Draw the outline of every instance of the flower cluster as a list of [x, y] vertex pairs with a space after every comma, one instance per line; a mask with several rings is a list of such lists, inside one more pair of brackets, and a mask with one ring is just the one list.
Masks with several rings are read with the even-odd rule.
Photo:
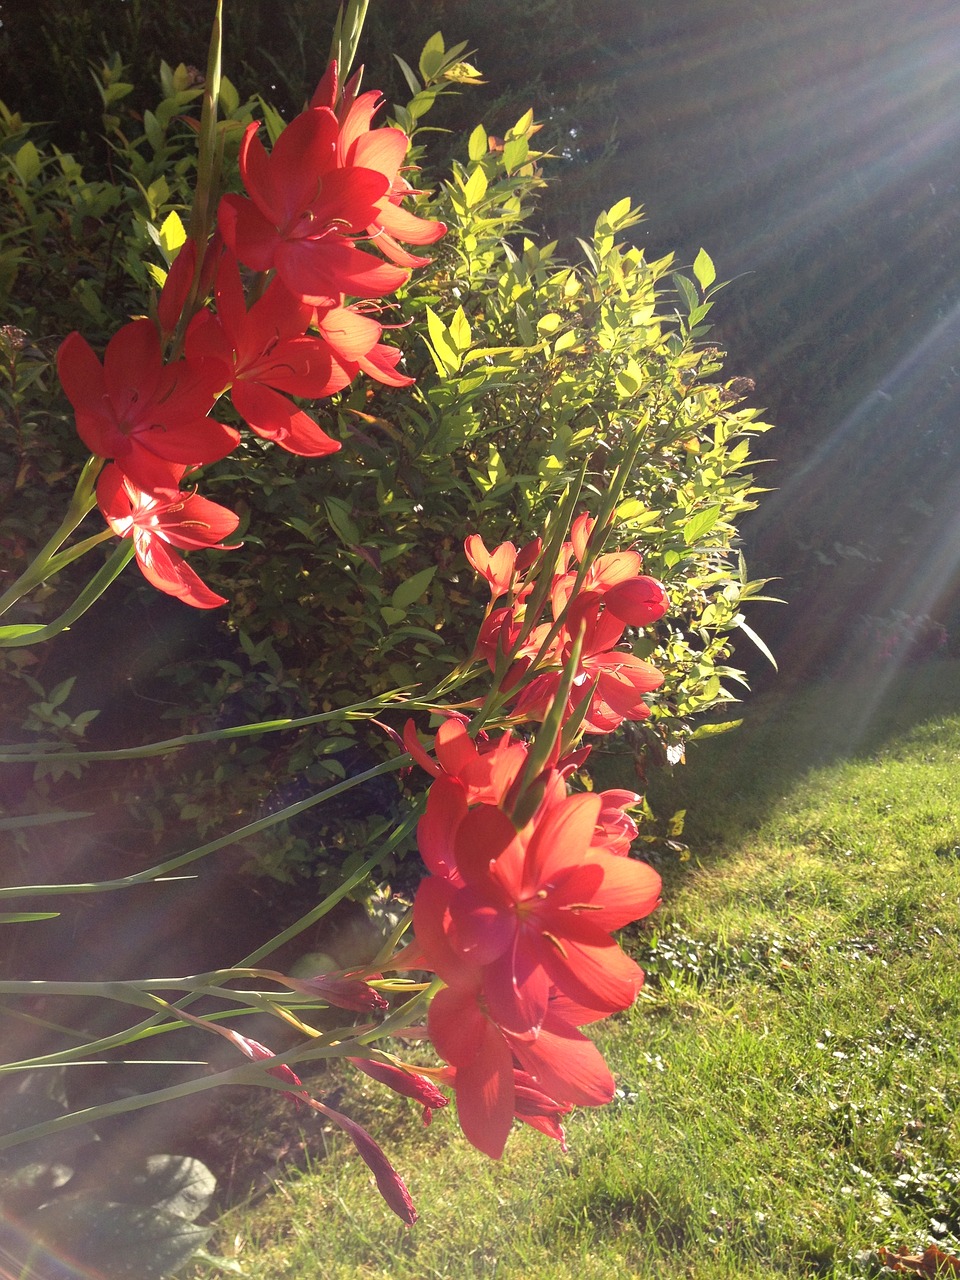
[[[382, 341], [383, 327], [370, 311], [375, 302], [404, 284], [411, 268], [428, 260], [407, 253], [398, 241], [428, 245], [444, 235], [444, 224], [419, 218], [400, 205], [413, 190], [401, 173], [409, 138], [397, 128], [370, 128], [381, 97], [375, 92], [356, 96], [357, 76], [340, 91], [335, 64], [330, 65], [309, 107], [287, 126], [268, 155], [254, 122], [246, 130], [240, 150], [240, 175], [247, 194], [222, 196], [215, 234], [203, 245], [188, 238], [172, 266], [158, 302], [157, 319], [135, 319], [110, 338], [102, 362], [79, 332], [69, 334], [58, 351], [59, 378], [75, 411], [78, 435], [95, 456], [112, 460], [97, 483], [97, 504], [114, 533], [133, 537], [138, 564], [152, 585], [202, 609], [223, 603], [172, 550], [219, 546], [237, 527], [238, 517], [180, 486], [197, 467], [223, 459], [239, 442], [239, 431], [210, 417], [217, 401], [228, 392], [237, 415], [259, 436], [298, 456], [324, 456], [341, 446], [288, 397], [317, 399], [338, 393], [360, 372], [395, 387], [413, 381], [398, 371], [401, 351]], [[373, 242], [389, 262], [357, 246]], [[241, 266], [254, 273], [246, 290]]]
[[[446, 984], [429, 1006], [428, 1030], [435, 1049], [451, 1068], [461, 1126], [471, 1143], [496, 1159], [501, 1155], [514, 1117], [527, 1121], [563, 1140], [557, 1117], [575, 1105], [597, 1107], [611, 1100], [615, 1084], [596, 1046], [579, 1028], [630, 1006], [642, 984], [644, 974], [613, 940], [612, 932], [652, 911], [660, 899], [660, 880], [653, 868], [626, 855], [636, 827], [626, 810], [641, 798], [629, 792], [567, 794], [566, 777], [575, 764], [558, 760], [534, 779], [526, 779], [530, 747], [508, 735], [475, 744], [463, 723], [450, 719], [435, 736], [435, 762], [422, 750], [410, 726], [404, 738], [416, 757], [436, 774], [418, 830], [418, 844], [429, 874], [418, 888], [414, 905], [415, 954], [408, 962], [433, 971]], [[525, 822], [520, 815], [533, 795], [536, 807]]]
[[[524, 1120], [563, 1142], [559, 1118], [573, 1106], [601, 1106], [613, 1097], [614, 1081], [597, 1048], [581, 1028], [630, 1006], [643, 983], [643, 972], [613, 939], [612, 932], [651, 913], [660, 899], [660, 878], [650, 866], [628, 856], [637, 827], [628, 811], [641, 797], [626, 791], [568, 794], [568, 780], [590, 752], [573, 745], [582, 732], [607, 733], [624, 721], [649, 714], [639, 695], [659, 687], [661, 673], [628, 652], [615, 650], [627, 626], [645, 626], [662, 616], [669, 604], [661, 584], [640, 574], [640, 555], [632, 550], [600, 555], [590, 541], [597, 523], [585, 514], [576, 520], [554, 566], [546, 566], [540, 538], [519, 551], [509, 542], [490, 552], [476, 535], [466, 540], [467, 558], [490, 586], [491, 603], [477, 649], [500, 674], [511, 717], [543, 721], [557, 708], [562, 726], [539, 756], [533, 744], [510, 734], [472, 736], [465, 720], [452, 714], [435, 734], [431, 756], [409, 722], [403, 740], [413, 758], [434, 777], [417, 839], [428, 874], [417, 890], [412, 914], [416, 941], [401, 963], [433, 971], [444, 985], [430, 1004], [427, 1031], [454, 1087], [461, 1126], [473, 1145], [499, 1159], [514, 1119]], [[539, 597], [552, 608], [553, 621], [525, 617]], [[551, 573], [547, 592], [536, 585], [545, 571]]]
[[[489, 553], [478, 535], [469, 536], [464, 547], [471, 564], [490, 586], [492, 605], [505, 596], [507, 602], [489, 610], [479, 636], [478, 650], [493, 671], [504, 654], [512, 660], [501, 687], [517, 690], [512, 699], [512, 711], [522, 719], [542, 720], [560, 688], [562, 673], [579, 644], [579, 655], [568, 697], [567, 715], [581, 712], [586, 733], [611, 733], [625, 720], [637, 721], [650, 714], [642, 696], [660, 687], [663, 677], [654, 666], [618, 648], [627, 627], [645, 627], [663, 616], [670, 604], [661, 583], [641, 573], [641, 556], [630, 550], [589, 557], [588, 549], [597, 521], [583, 513], [572, 525], [570, 541], [563, 544], [545, 602], [552, 611], [552, 620], [529, 619], [526, 614], [534, 583], [528, 579], [543, 550], [539, 538], [519, 551], [509, 542]], [[528, 672], [550, 667], [525, 683]]]

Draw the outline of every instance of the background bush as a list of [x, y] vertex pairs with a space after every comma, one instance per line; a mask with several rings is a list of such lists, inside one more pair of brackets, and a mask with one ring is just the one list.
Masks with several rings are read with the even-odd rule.
[[[641, 549], [647, 572], [665, 581], [674, 606], [666, 620], [635, 642], [667, 675], [648, 723], [635, 735], [639, 762], [680, 758], [695, 716], [731, 699], [731, 635], [744, 624], [740, 605], [757, 592], [735, 550], [737, 525], [756, 491], [746, 470], [750, 436], [765, 427], [742, 402], [750, 380], [722, 378], [721, 352], [706, 341], [716, 270], [704, 251], [683, 271], [669, 254], [654, 261], [624, 239], [640, 215], [625, 198], [599, 217], [577, 268], [527, 231], [545, 180], [532, 111], [498, 137], [477, 124], [462, 142], [447, 180], [419, 197], [418, 213], [446, 221], [450, 232], [381, 319], [395, 325], [415, 387], [398, 391], [362, 380], [335, 402], [326, 427], [343, 440], [343, 451], [319, 464], [250, 442], [204, 479], [205, 492], [243, 510], [243, 550], [212, 557], [206, 574], [232, 601], [200, 659], [178, 661], [163, 683], [164, 717], [197, 728], [336, 708], [402, 685], [428, 687], [470, 655], [488, 593], [474, 581], [461, 547], [466, 532], [522, 542], [536, 535], [573, 478], [586, 467], [585, 505], [599, 505], [629, 432], [643, 430], [643, 449], [619, 511], [621, 540]], [[15, 115], [6, 116], [6, 305], [24, 329], [7, 384], [10, 430], [34, 442], [29, 471], [11, 470], [12, 527], [23, 539], [51, 498], [47, 480], [67, 482], [77, 446], [62, 406], [51, 417], [51, 360], [57, 339], [74, 326], [100, 341], [138, 309], [170, 252], [170, 219], [184, 211], [192, 168], [191, 132], [182, 121], [197, 93], [188, 68], [162, 68], [162, 102], [138, 112], [127, 105], [136, 95], [118, 56], [101, 67], [100, 86], [112, 178], [89, 182], [75, 157], [33, 140]], [[153, 830], [184, 821], [205, 834], [235, 814], [286, 803], [363, 764], [374, 744], [348, 720], [332, 733], [233, 745], [214, 770], [175, 762], [140, 779]], [[359, 860], [368, 830], [392, 817], [400, 797], [384, 783], [350, 812], [326, 812], [281, 845], [252, 850], [254, 863], [277, 874]], [[435, 35], [406, 79], [414, 97], [394, 111], [399, 124], [414, 133], [434, 103], [474, 73]], [[227, 84], [224, 102], [237, 137], [256, 106]], [[30, 650], [6, 657], [8, 675], [38, 677]], [[267, 126], [275, 136], [283, 121], [267, 106]], [[86, 624], [89, 636], [110, 622], [93, 614]], [[62, 734], [80, 731], [66, 710]], [[416, 134], [415, 159], [431, 134]], [[70, 270], [83, 252], [87, 270]]]

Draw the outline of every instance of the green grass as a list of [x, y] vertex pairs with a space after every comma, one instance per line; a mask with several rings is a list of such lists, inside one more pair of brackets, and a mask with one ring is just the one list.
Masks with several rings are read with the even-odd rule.
[[[945, 662], [904, 674], [884, 692], [875, 681], [825, 685], [786, 700], [772, 696], [747, 706], [744, 729], [694, 749], [687, 767], [652, 790], [655, 809], [687, 808], [691, 861], [666, 867], [665, 906], [630, 942], [650, 976], [641, 1001], [598, 1033], [620, 1087], [610, 1108], [576, 1113], [568, 1127], [569, 1156], [529, 1130], [517, 1131], [499, 1165], [475, 1153], [458, 1135], [453, 1115], [441, 1113], [425, 1131], [413, 1111], [379, 1099], [372, 1086], [351, 1100], [405, 1175], [422, 1217], [411, 1231], [399, 1227], [373, 1191], [365, 1168], [333, 1138], [335, 1154], [260, 1203], [228, 1214], [211, 1249], [238, 1261], [250, 1280], [431, 1280], [494, 1277], [498, 1280], [734, 1280], [878, 1275], [877, 1247], [939, 1243], [960, 1252], [960, 1136], [958, 1132], [960, 996], [960, 666]], [[628, 783], [627, 763], [607, 760], [599, 773]]]

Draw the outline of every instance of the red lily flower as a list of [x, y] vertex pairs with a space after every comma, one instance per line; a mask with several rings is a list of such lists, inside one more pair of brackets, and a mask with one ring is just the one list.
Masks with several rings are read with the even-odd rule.
[[413, 905], [416, 937], [434, 971], [448, 982], [449, 954], [479, 971], [484, 1006], [499, 1027], [520, 1037], [535, 1037], [544, 1021], [553, 989], [597, 1012], [611, 1013], [629, 1006], [643, 982], [643, 971], [623, 953], [610, 934], [627, 923], [647, 915], [659, 902], [660, 879], [649, 865], [612, 853], [597, 841], [597, 825], [604, 802], [596, 795], [560, 796], [548, 785], [543, 802], [531, 821], [519, 833], [503, 811], [486, 803], [468, 809], [462, 787], [441, 778], [434, 786], [417, 836], [423, 858], [433, 875], [420, 885]]
[[133, 537], [138, 566], [149, 582], [160, 590], [198, 608], [213, 608], [225, 603], [225, 598], [211, 591], [170, 546], [187, 550], [216, 547], [237, 528], [240, 519], [236, 514], [196, 493], [170, 491], [157, 495], [147, 494], [138, 489], [114, 463], [102, 471], [97, 484], [97, 502], [104, 517], [118, 537]]
[[[637, 721], [650, 715], [642, 696], [659, 688], [665, 678], [657, 668], [634, 655], [614, 649], [622, 637], [626, 624], [603, 606], [605, 597], [594, 591], [584, 591], [569, 606], [566, 624], [560, 634], [558, 651], [554, 659], [560, 667], [571, 657], [575, 634], [583, 630], [579, 665], [568, 699], [568, 716], [586, 695], [591, 698], [584, 719], [584, 732], [610, 733], [625, 720]], [[541, 721], [549, 710], [561, 680], [561, 670], [554, 670], [537, 677], [519, 693], [515, 707], [516, 713]]]
[[510, 733], [501, 735], [494, 743], [482, 733], [479, 739], [472, 739], [465, 724], [459, 718], [451, 717], [440, 726], [434, 738], [435, 761], [428, 755], [419, 742], [413, 722], [408, 720], [404, 727], [403, 744], [419, 765], [436, 777], [449, 777], [457, 780], [464, 787], [467, 803], [485, 802], [499, 805], [527, 761], [528, 747], [523, 741], [511, 739]]
[[408, 272], [355, 248], [354, 241], [377, 217], [380, 201], [390, 190], [391, 178], [378, 167], [341, 166], [338, 150], [340, 128], [335, 114], [321, 106], [301, 113], [284, 129], [269, 156], [258, 138], [256, 121], [247, 128], [239, 153], [241, 177], [250, 198], [227, 194], [220, 201], [218, 226], [228, 246], [244, 264], [259, 272], [275, 269], [290, 292], [325, 306], [346, 294], [372, 299], [394, 291], [408, 279]]
[[508, 593], [514, 576], [518, 548], [511, 542], [500, 544], [492, 552], [488, 551], [480, 534], [468, 535], [464, 545], [467, 558], [474, 569], [489, 583], [493, 601]]
[[453, 983], [435, 996], [427, 1019], [430, 1035], [438, 1054], [455, 1068], [454, 1083], [459, 1120], [465, 1136], [477, 1148], [496, 1160], [501, 1157], [514, 1117], [526, 1120], [537, 1109], [525, 1082], [530, 1079], [537, 1090], [553, 1101], [559, 1112], [574, 1106], [603, 1106], [613, 1098], [614, 1082], [595, 1043], [573, 1026], [550, 1011], [536, 1039], [521, 1038], [504, 1031], [489, 1016], [477, 986], [461, 966], [458, 986]]
[[382, 172], [389, 180], [388, 192], [377, 202], [377, 215], [366, 228], [386, 257], [402, 266], [410, 268], [428, 264], [431, 259], [411, 255], [397, 241], [420, 245], [433, 244], [445, 234], [446, 228], [442, 222], [424, 219], [401, 207], [401, 201], [416, 191], [399, 172], [409, 145], [409, 139], [400, 129], [383, 128], [371, 131], [372, 119], [384, 101], [380, 93], [373, 91], [357, 97], [345, 94], [338, 113], [342, 125], [338, 145], [339, 158], [344, 167], [359, 166]]
[[255, 433], [300, 456], [324, 456], [340, 449], [340, 443], [326, 434], [309, 415], [292, 404], [281, 392], [316, 399], [334, 394], [349, 383], [351, 375], [332, 359], [330, 348], [321, 338], [305, 335], [314, 310], [275, 281], [248, 312], [238, 265], [233, 255], [226, 255], [219, 266], [216, 289], [217, 315], [205, 310], [194, 317], [187, 334], [186, 351], [189, 359], [205, 358], [219, 362], [235, 408]]
[[179, 361], [164, 365], [157, 330], [149, 319], [125, 324], [109, 341], [102, 365], [84, 338], [77, 331], [68, 335], [59, 348], [57, 359], [59, 378], [74, 408], [78, 433], [86, 446], [96, 455], [113, 459], [135, 486], [146, 494], [176, 487], [185, 467], [218, 461], [237, 445], [240, 435], [232, 428], [207, 417], [222, 387], [220, 370], [204, 361]]

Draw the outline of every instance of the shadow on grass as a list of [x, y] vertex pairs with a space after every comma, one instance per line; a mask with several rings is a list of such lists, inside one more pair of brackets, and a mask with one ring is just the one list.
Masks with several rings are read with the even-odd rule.
[[[801, 691], [771, 692], [746, 700], [732, 713], [743, 716], [742, 726], [720, 736], [690, 745], [687, 765], [651, 774], [646, 795], [656, 815], [667, 817], [678, 809], [687, 809], [683, 839], [695, 850], [699, 861], [761, 827], [774, 807], [813, 771], [841, 760], [865, 759], [880, 754], [896, 757], [899, 743], [916, 745], [919, 736], [935, 746], [947, 718], [960, 714], [960, 661], [950, 660], [903, 668], [896, 673], [867, 673], [851, 678], [828, 680]], [[629, 785], [634, 766], [629, 756], [602, 756], [595, 764], [598, 785]]]

